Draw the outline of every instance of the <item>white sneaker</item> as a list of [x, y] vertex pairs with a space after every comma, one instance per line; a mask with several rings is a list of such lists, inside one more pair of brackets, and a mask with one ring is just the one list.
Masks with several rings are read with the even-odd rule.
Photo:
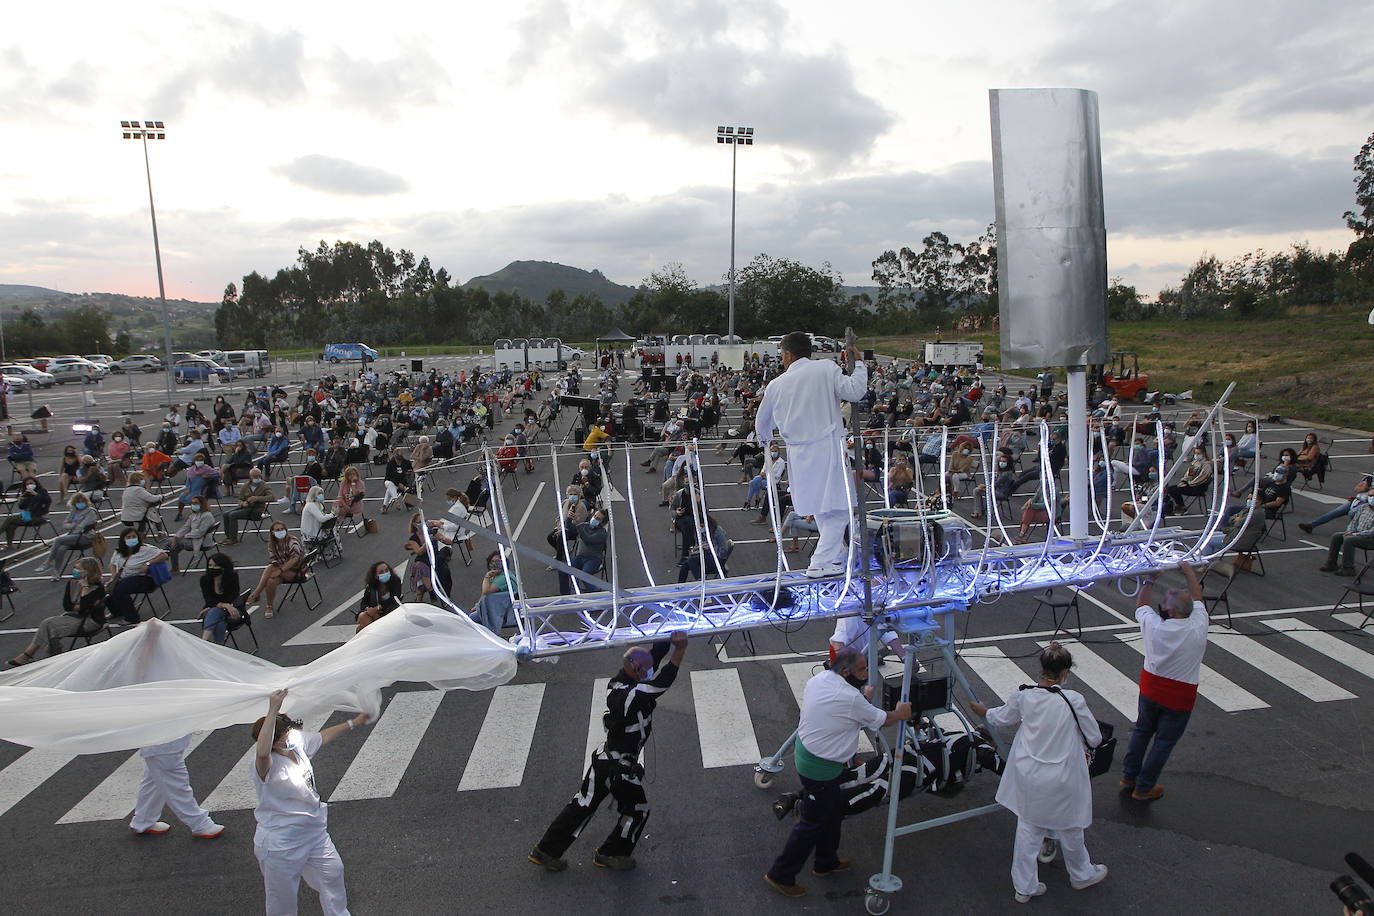
[[158, 821], [151, 826], [143, 830], [134, 830], [133, 832], [138, 835], [151, 836], [166, 834], [171, 829], [169, 823]]
[[1016, 893], [1014, 898], [1017, 903], [1028, 903], [1032, 898], [1040, 896], [1046, 893], [1047, 887], [1043, 882], [1039, 882], [1034, 892], [1028, 894]]
[[844, 563], [836, 563], [832, 564], [823, 564], [818, 566], [814, 565], [810, 566], [806, 569], [805, 574], [808, 578], [825, 578], [835, 576], [840, 576], [844, 574], [845, 568]]
[[1107, 866], [1099, 864], [1092, 865], [1093, 875], [1088, 879], [1082, 882], [1071, 881], [1071, 886], [1076, 890], [1083, 890], [1100, 883], [1107, 877], [1108, 871]]

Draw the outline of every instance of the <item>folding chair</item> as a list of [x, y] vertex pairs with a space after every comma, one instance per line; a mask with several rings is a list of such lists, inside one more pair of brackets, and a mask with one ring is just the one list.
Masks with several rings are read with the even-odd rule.
[[96, 636], [105, 633], [107, 639], [112, 638], [114, 633], [108, 621], [93, 629], [82, 628], [70, 636], [67, 651], [74, 651], [78, 640], [84, 640], [84, 646], [90, 646]]
[[180, 575], [184, 577], [189, 572], [199, 563], [208, 564], [208, 557], [213, 549], [217, 551], [216, 536], [221, 525], [217, 520], [208, 530], [202, 539], [199, 548], [193, 551], [189, 562], [181, 570]]
[[1285, 516], [1291, 511], [1292, 501], [1288, 500], [1276, 510], [1275, 515], [1272, 519], [1268, 519], [1267, 531], [1272, 533], [1276, 527], [1282, 532], [1278, 537], [1279, 540], [1286, 541], [1287, 537]]
[[250, 534], [256, 534], [262, 542], [267, 540], [267, 528], [272, 521], [269, 507], [264, 507], [260, 516], [250, 517], [242, 521], [242, 527], [240, 533], [240, 541], [244, 540]]
[[0, 622], [6, 621], [13, 617], [17, 612], [12, 596], [20, 590], [8, 574], [4, 572], [5, 561], [0, 559], [0, 612], [4, 611], [6, 604], [9, 612], [0, 617]]
[[1259, 577], [1264, 577], [1266, 572], [1259, 546], [1270, 529], [1261, 519], [1252, 519], [1250, 523], [1235, 544], [1234, 549], [1236, 556], [1234, 563], [1237, 569], [1250, 572]]
[[316, 485], [316, 481], [311, 477], [303, 475], [296, 475], [291, 478], [291, 485], [296, 496], [303, 500], [311, 488]]
[[[1368, 609], [1364, 608], [1363, 601], [1365, 596], [1374, 597], [1374, 577], [1370, 575], [1371, 565], [1366, 563], [1346, 586], [1340, 598], [1332, 608], [1329, 614], [1333, 615], [1344, 606], [1349, 596], [1353, 591], [1357, 596], [1357, 611], [1365, 614], [1360, 626], [1362, 631], [1374, 615], [1374, 604]], [[1366, 581], [1366, 576], [1370, 576], [1370, 581]]]
[[[155, 583], [156, 589], [142, 594], [138, 600], [136, 608], [141, 613], [145, 606], [152, 608], [154, 616], [163, 619], [172, 609], [171, 601], [165, 590], [165, 584], [173, 579], [170, 563], [166, 562], [149, 564], [148, 573]], [[153, 599], [155, 594], [160, 594], [164, 604], [164, 610], [159, 614], [156, 603]]]
[[326, 568], [330, 568], [334, 563], [342, 561], [342, 545], [338, 530], [338, 517], [330, 517], [323, 522], [317, 535], [313, 538], [304, 539], [303, 545], [307, 550], [316, 552], [320, 561], [324, 563]]
[[1209, 594], [1206, 589], [1207, 580], [1215, 567], [1209, 567], [1202, 580], [1204, 590], [1203, 599], [1204, 605], [1210, 618], [1215, 618], [1217, 606], [1225, 606], [1227, 617], [1226, 627], [1233, 629], [1232, 613], [1229, 598], [1229, 592], [1240, 570], [1235, 564], [1230, 564], [1229, 571], [1226, 575], [1222, 588], [1216, 594]]
[[1025, 632], [1030, 632], [1038, 616], [1045, 609], [1049, 610], [1054, 626], [1051, 638], [1062, 631], [1068, 636], [1070, 632], [1065, 625], [1070, 610], [1075, 615], [1077, 625], [1076, 630], [1078, 640], [1082, 638], [1079, 592], [1071, 589], [1072, 598], [1066, 601], [1055, 601], [1053, 587], [1045, 590], [1044, 596], [1035, 596], [1036, 609]]
[[455, 538], [453, 545], [454, 550], [460, 557], [463, 561], [465, 566], [471, 566], [473, 559], [473, 554], [471, 544], [471, 535], [467, 537], [459, 538]]
[[[303, 597], [308, 609], [312, 612], [318, 608], [323, 601], [322, 591], [318, 581], [313, 573], [313, 566], [319, 555], [319, 550], [312, 550], [307, 552], [298, 570], [302, 575], [293, 582], [288, 583], [286, 592], [277, 606], [279, 611], [297, 595]], [[313, 583], [317, 592], [317, 598], [312, 604], [306, 586]]]
[[52, 531], [52, 538], [58, 537], [59, 532], [51, 521], [48, 514], [43, 514], [19, 525], [20, 536], [18, 540], [18, 546], [21, 550], [27, 538], [22, 533], [25, 529], [32, 530], [34, 542], [41, 544], [45, 548], [49, 546], [49, 540], [43, 536], [43, 530], [45, 526]]
[[490, 503], [490, 492], [487, 488], [483, 487], [469, 509], [469, 516], [475, 524], [491, 525]]
[[253, 640], [254, 648], [250, 654], [256, 655], [261, 649], [251, 622], [251, 616], [247, 608], [247, 601], [253, 590], [251, 587], [243, 590], [234, 604], [240, 616], [236, 619], [230, 619], [227, 623], [227, 635], [236, 650], [240, 650], [235, 633], [239, 628], [246, 628]]

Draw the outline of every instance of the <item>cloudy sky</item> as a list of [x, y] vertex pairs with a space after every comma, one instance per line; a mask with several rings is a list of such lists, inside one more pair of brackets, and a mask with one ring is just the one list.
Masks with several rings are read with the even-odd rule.
[[0, 62], [0, 282], [156, 295], [141, 149], [117, 130], [121, 118], [164, 119], [169, 138], [150, 147], [168, 294], [212, 301], [247, 271], [273, 272], [322, 239], [379, 240], [427, 256], [461, 281], [519, 259], [555, 260], [634, 284], [666, 262], [680, 261], [699, 283], [717, 282], [728, 266], [730, 153], [713, 140], [718, 123], [755, 126], [759, 144], [739, 152], [738, 252], [832, 263], [850, 284], [867, 284], [875, 256], [939, 229], [957, 239], [974, 238], [993, 216], [987, 89], [1070, 85], [1100, 92], [1111, 272], [1151, 293], [1176, 280], [1204, 250], [1226, 256], [1301, 240], [1342, 251], [1350, 239], [1340, 214], [1353, 205], [1351, 158], [1374, 129], [1374, 59], [1360, 35], [1370, 22], [1368, 0], [1208, 0], [1204, 2], [1053, 0], [936, 4], [914, 2], [519, 0], [503, 3], [163, 3], [78, 3], [7, 8]]

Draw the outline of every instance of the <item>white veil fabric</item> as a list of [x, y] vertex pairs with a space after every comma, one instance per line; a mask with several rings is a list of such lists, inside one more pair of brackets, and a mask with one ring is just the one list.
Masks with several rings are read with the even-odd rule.
[[427, 604], [405, 604], [363, 630], [346, 643], [305, 666], [285, 667], [209, 642], [155, 618], [100, 643], [0, 674], [0, 739], [34, 747], [84, 754], [140, 748], [173, 740], [192, 732], [252, 722], [265, 713], [267, 695], [280, 688], [290, 689], [282, 710], [295, 717], [334, 710], [368, 713], [375, 721], [380, 712], [381, 689], [397, 682], [424, 682], [440, 689], [484, 690], [512, 680], [517, 665], [515, 649], [465, 617]]

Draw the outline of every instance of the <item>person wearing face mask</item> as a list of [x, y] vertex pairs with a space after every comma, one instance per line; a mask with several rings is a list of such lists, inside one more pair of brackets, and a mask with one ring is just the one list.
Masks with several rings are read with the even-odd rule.
[[139, 612], [135, 605], [135, 596], [155, 591], [158, 586], [149, 573], [148, 567], [153, 564], [168, 561], [168, 556], [163, 550], [145, 542], [134, 528], [126, 527], [120, 532], [110, 563], [111, 580], [107, 587], [109, 592], [107, 607], [111, 613], [119, 615], [130, 625], [140, 623]]
[[506, 573], [499, 551], [493, 551], [486, 557], [486, 572], [482, 581], [478, 603], [470, 613], [475, 621], [499, 636], [511, 614], [514, 597], [518, 593], [519, 587], [513, 575]]
[[[1291, 477], [1279, 466], [1262, 480], [1257, 497], [1256, 511], [1263, 510], [1265, 519], [1276, 519], [1279, 512], [1292, 498]], [[1246, 503], [1228, 506], [1223, 515], [1223, 526], [1230, 527], [1239, 517], [1243, 516], [1251, 502], [1251, 495], [1253, 491], [1248, 487], [1233, 493], [1234, 496], [1247, 495]]]
[[846, 803], [841, 788], [845, 770], [852, 764], [857, 753], [860, 729], [878, 729], [912, 717], [911, 703], [902, 702], [889, 713], [870, 703], [872, 688], [867, 685], [868, 661], [865, 652], [851, 647], [841, 647], [829, 667], [808, 680], [803, 691], [800, 718], [794, 745], [794, 759], [801, 786], [802, 810], [782, 850], [763, 879], [785, 897], [801, 897], [807, 890], [795, 880], [807, 861], [814, 854], [812, 874], [825, 879], [851, 867], [851, 861], [838, 855]]
[[502, 477], [515, 474], [517, 470], [518, 449], [515, 444], [513, 436], [507, 435], [503, 440], [501, 447], [497, 450], [495, 456], [498, 466], [499, 475]]
[[[604, 567], [610, 532], [607, 524], [608, 516], [604, 509], [596, 509], [586, 521], [576, 527], [577, 543], [570, 565], [577, 569], [594, 575], [599, 573]], [[590, 585], [579, 583], [584, 591], [591, 589]], [[568, 594], [570, 590], [562, 593]]]
[[59, 464], [58, 473], [59, 491], [61, 498], [65, 499], [69, 487], [75, 484], [78, 471], [80, 467], [80, 460], [75, 447], [70, 445], [65, 448]]
[[1203, 448], [1195, 447], [1192, 452], [1192, 456], [1180, 482], [1168, 485], [1165, 489], [1163, 498], [1165, 502], [1165, 515], [1174, 514], [1182, 511], [1188, 499], [1205, 493], [1209, 487], [1213, 476], [1214, 465]]
[[35, 567], [35, 572], [54, 571], [53, 581], [57, 581], [59, 572], [66, 564], [67, 557], [70, 552], [92, 546], [91, 535], [98, 525], [99, 517], [89, 497], [83, 493], [76, 493], [68, 500], [69, 512], [63, 526], [62, 532], [53, 540], [47, 558]]
[[774, 444], [770, 449], [767, 463], [761, 468], [759, 473], [750, 481], [743, 506], [746, 510], [757, 505], [761, 506], [767, 489], [769, 476], [775, 481], [777, 486], [781, 486], [783, 477], [786, 471], [786, 461], [782, 456], [779, 448]]
[[1046, 885], [1038, 879], [1037, 855], [1051, 830], [1057, 834], [1072, 887], [1079, 891], [1100, 883], [1108, 875], [1106, 866], [1092, 863], [1084, 843], [1084, 831], [1092, 822], [1092, 791], [1084, 747], [1096, 747], [1102, 740], [1100, 728], [1080, 692], [1065, 689], [1073, 663], [1071, 654], [1056, 642], [1040, 652], [1041, 676], [1035, 685], [1022, 686], [1001, 706], [991, 708], [973, 701], [969, 708], [994, 728], [1004, 732], [1016, 731], [995, 799], [1018, 817], [1011, 871], [1016, 902], [1024, 903], [1047, 892]]
[[263, 479], [263, 473], [257, 468], [253, 468], [250, 473], [249, 480], [239, 488], [238, 505], [222, 514], [227, 538], [220, 543], [224, 546], [231, 546], [239, 543], [239, 523], [244, 520], [257, 520], [262, 518], [272, 498], [272, 491]]
[[13, 435], [8, 450], [8, 459], [15, 471], [22, 475], [31, 476], [37, 474], [37, 466], [32, 446], [22, 432]]
[[295, 582], [301, 577], [301, 566], [304, 560], [304, 551], [298, 538], [290, 534], [285, 524], [275, 520], [270, 527], [268, 542], [268, 563], [248, 600], [250, 604], [257, 601], [265, 593], [266, 599], [264, 618], [272, 618], [275, 612], [274, 604], [277, 587]]
[[20, 496], [15, 508], [0, 526], [6, 538], [6, 549], [12, 549], [16, 532], [23, 527], [37, 527], [42, 525], [51, 507], [52, 498], [36, 477], [26, 476], [20, 482]]
[[314, 484], [307, 493], [301, 513], [301, 539], [307, 543], [319, 537], [321, 529], [327, 520], [334, 517], [327, 507], [327, 501], [322, 487]]
[[[1011, 451], [1002, 447], [996, 453], [993, 489], [994, 498], [999, 502], [1007, 502], [1010, 510], [1010, 500], [1023, 481], [1023, 477], [1013, 469]], [[981, 519], [985, 516], [986, 496], [986, 485], [980, 482], [975, 489], [975, 507], [970, 517], [976, 520]], [[1004, 524], [1009, 519], [1001, 518]], [[1035, 474], [1034, 469], [1027, 473]]]
[[978, 460], [975, 456], [973, 446], [965, 442], [953, 449], [948, 459], [947, 491], [952, 499], [960, 499], [960, 485], [967, 481], [974, 481], [977, 472]]
[[161, 426], [155, 444], [157, 450], [170, 456], [175, 454], [178, 450], [179, 441], [178, 434], [171, 424], [164, 422]]
[[356, 631], [360, 631], [398, 607], [402, 604], [403, 583], [386, 562], [379, 561], [372, 564], [365, 575], [365, 586], [358, 610]]
[[93, 635], [106, 625], [105, 590], [100, 562], [91, 556], [76, 560], [62, 598], [63, 614], [46, 618], [41, 621], [29, 643], [20, 654], [9, 662], [10, 666], [26, 665], [44, 656], [61, 653], [64, 648], [62, 641], [76, 635]]
[[213, 497], [217, 491], [216, 486], [221, 480], [220, 473], [209, 462], [204, 453], [198, 453], [193, 456], [191, 464], [186, 473], [185, 483], [178, 497], [178, 509], [175, 520], [181, 520], [185, 508], [198, 497], [205, 496]]
[[202, 621], [201, 635], [203, 639], [222, 645], [226, 643], [231, 623], [239, 618], [240, 612], [236, 605], [239, 596], [240, 582], [234, 563], [227, 554], [217, 553], [208, 558], [205, 571], [200, 580], [204, 607], [198, 615]]
[[909, 506], [910, 492], [914, 484], [915, 479], [907, 458], [899, 455], [892, 463], [888, 471], [886, 486], [887, 486], [888, 502], [894, 507], [905, 508]]
[[656, 642], [650, 649], [635, 645], [624, 652], [621, 669], [607, 683], [606, 711], [602, 718], [604, 741], [595, 751], [578, 792], [559, 813], [527, 856], [529, 861], [551, 872], [561, 872], [568, 867], [563, 855], [590, 823], [599, 806], [609, 796], [615, 803], [619, 816], [603, 843], [593, 852], [594, 867], [627, 872], [635, 867], [633, 853], [651, 811], [643, 785], [644, 769], [639, 760], [652, 732], [652, 718], [658, 701], [673, 684], [684, 660], [688, 639], [685, 632], [675, 632], [669, 641]]
[[169, 540], [167, 549], [171, 562], [173, 572], [179, 572], [179, 554], [185, 550], [190, 550], [193, 554], [201, 550], [205, 540], [217, 524], [209, 501], [205, 495], [197, 495], [189, 501], [190, 516]]
[[1342, 577], [1355, 575], [1354, 554], [1355, 549], [1374, 549], [1374, 506], [1366, 498], [1358, 497], [1350, 505], [1350, 518], [1345, 530], [1332, 536], [1329, 543], [1327, 560], [1319, 570], [1323, 572], [1334, 572]]

